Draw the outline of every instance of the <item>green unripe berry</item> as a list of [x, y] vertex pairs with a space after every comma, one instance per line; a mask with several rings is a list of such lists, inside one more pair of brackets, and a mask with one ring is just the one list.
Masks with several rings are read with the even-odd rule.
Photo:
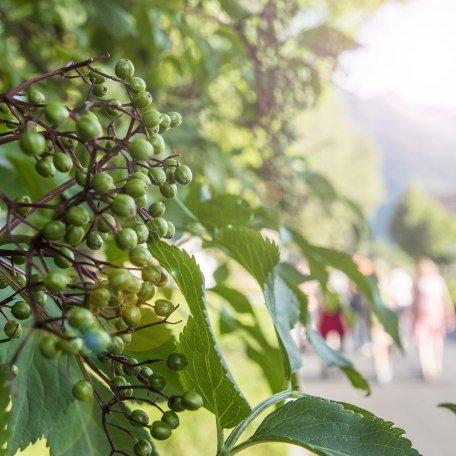
[[94, 232], [92, 232], [87, 235], [86, 242], [87, 247], [92, 250], [98, 250], [102, 247], [104, 242], [102, 237], [98, 233]]
[[146, 426], [149, 422], [149, 417], [145, 411], [138, 409], [132, 411], [129, 417], [130, 424], [133, 426], [138, 427], [142, 427]]
[[52, 102], [47, 104], [44, 110], [45, 115], [48, 121], [53, 124], [57, 125], [61, 123], [69, 117], [69, 112], [66, 107], [62, 104], [58, 102]]
[[33, 293], [33, 297], [35, 301], [39, 304], [43, 306], [46, 304], [47, 300], [47, 294], [41, 291]]
[[138, 241], [137, 235], [134, 229], [130, 228], [125, 228], [117, 233], [115, 237], [115, 241], [117, 246], [122, 250], [129, 250], [136, 246]]
[[92, 397], [93, 393], [93, 388], [91, 384], [87, 381], [85, 380], [80, 380], [73, 386], [73, 390], [72, 391], [73, 395], [77, 400], [82, 401], [86, 401]]
[[29, 102], [35, 104], [44, 104], [45, 102], [45, 96], [39, 91], [35, 89], [33, 89], [29, 91], [27, 97]]
[[149, 251], [145, 248], [139, 245], [137, 245], [130, 250], [129, 255], [129, 259], [132, 264], [141, 268], [145, 267], [152, 262], [152, 257]]
[[148, 378], [149, 384], [151, 388], [157, 391], [161, 391], [165, 388], [166, 384], [166, 380], [165, 377], [160, 374], [156, 373], [152, 373]]
[[161, 121], [162, 117], [161, 113], [152, 109], [148, 109], [148, 110], [144, 112], [141, 114], [142, 120], [143, 125], [147, 128], [153, 128], [159, 125]]
[[67, 248], [60, 248], [58, 252], [59, 253], [55, 253], [54, 258], [54, 263], [59, 267], [65, 269], [71, 267], [74, 261], [75, 257], [73, 251]]
[[179, 165], [175, 170], [174, 175], [176, 181], [180, 184], [185, 185], [189, 184], [192, 180], [192, 174], [191, 169], [187, 166], [183, 165]]
[[149, 177], [153, 185], [159, 186], [163, 185], [166, 181], [166, 172], [160, 167], [154, 167], [149, 170]]
[[124, 194], [117, 194], [114, 199], [111, 208], [114, 214], [123, 217], [133, 217], [136, 212], [136, 205], [134, 200], [131, 196]]
[[110, 352], [115, 354], [119, 354], [123, 352], [125, 347], [124, 341], [123, 341], [121, 337], [117, 336], [114, 336], [111, 341]]
[[170, 184], [166, 182], [160, 186], [160, 192], [164, 197], [169, 199], [175, 197], [177, 193], [177, 186], [174, 184]]
[[89, 326], [87, 330], [84, 330], [84, 341], [87, 348], [96, 353], [102, 353], [106, 352], [111, 343], [111, 338], [108, 333], [102, 329], [93, 326]]
[[143, 439], [137, 441], [133, 448], [134, 451], [136, 456], [151, 456], [153, 450], [151, 445], [147, 440]]
[[164, 113], [162, 113], [162, 119], [160, 123], [159, 129], [159, 133], [163, 133], [167, 132], [170, 128], [171, 124], [171, 119], [169, 115]]
[[175, 227], [173, 223], [169, 221], [167, 221], [168, 226], [168, 230], [164, 237], [167, 239], [171, 239], [174, 235], [176, 230], [175, 231]]
[[150, 140], [150, 141], [154, 148], [154, 152], [157, 156], [158, 155], [162, 154], [165, 150], [165, 143], [163, 137], [159, 134], [155, 134], [157, 135], [152, 136]]
[[88, 212], [82, 207], [78, 206], [72, 206], [68, 211], [66, 217], [67, 222], [71, 225], [76, 226], [84, 226], [90, 222], [90, 216]]
[[44, 157], [36, 162], [35, 165], [35, 169], [39, 175], [40, 174], [43, 177], [50, 178], [48, 177], [53, 177], [55, 175], [56, 169], [53, 162], [52, 157]]
[[149, 207], [148, 211], [151, 216], [155, 218], [160, 217], [164, 215], [166, 208], [166, 206], [161, 202], [153, 202]]
[[[30, 204], [31, 200], [29, 196], [25, 195], [17, 197], [14, 201], [17, 203], [21, 203]], [[24, 216], [25, 215], [30, 211], [30, 208], [25, 206], [20, 206], [16, 208], [16, 212], [20, 215]]]
[[45, 287], [49, 290], [56, 292], [63, 291], [66, 287], [68, 285], [69, 279], [64, 273], [55, 271], [50, 271], [45, 275], [43, 282]]
[[33, 131], [26, 131], [20, 135], [19, 143], [20, 147], [23, 152], [28, 155], [33, 156], [41, 155], [45, 151], [46, 147], [46, 141], [43, 135], [40, 134]]
[[[118, 375], [113, 378], [112, 379], [112, 383], [116, 386], [118, 387], [127, 386], [129, 385], [125, 378], [123, 376], [119, 375]], [[113, 387], [112, 389], [114, 389]]]
[[145, 91], [140, 91], [134, 95], [132, 100], [133, 106], [134, 106], [141, 109], [145, 108], [151, 104], [153, 99], [152, 100], [152, 96], [149, 92]]
[[20, 288], [22, 288], [26, 286], [27, 280], [25, 276], [25, 275], [17, 273], [17, 274], [14, 275], [14, 279]]
[[65, 136], [61, 136], [60, 138], [62, 143], [66, 150], [67, 149], [75, 149], [77, 146], [78, 142], [76, 138], [72, 137]]
[[138, 293], [138, 299], [142, 302], [146, 302], [151, 299], [152, 299], [155, 293], [155, 286], [150, 282], [145, 281], [141, 283], [141, 287]]
[[104, 81], [103, 83], [99, 83], [94, 85], [93, 92], [94, 96], [101, 98], [101, 97], [105, 96], [108, 92], [108, 87], [106, 83]]
[[157, 439], [158, 440], [165, 440], [169, 438], [171, 436], [172, 430], [168, 423], [161, 421], [156, 421], [152, 423], [152, 424], [150, 432], [153, 438]]
[[61, 353], [60, 349], [58, 345], [58, 340], [55, 336], [51, 335], [46, 335], [40, 339], [39, 344], [39, 349], [42, 355], [46, 358], [51, 359], [55, 359], [59, 357]]
[[138, 374], [140, 370], [140, 367], [136, 365], [139, 363], [137, 359], [133, 358], [130, 358], [128, 361], [129, 364], [128, 365], [124, 365], [124, 370], [126, 374], [130, 376], [134, 376]]
[[4, 326], [4, 332], [8, 338], [12, 339], [13, 338], [18, 338], [21, 336], [22, 332], [22, 328], [21, 324], [16, 321], [12, 320], [8, 320]]
[[108, 233], [112, 231], [116, 227], [116, 223], [115, 219], [112, 215], [107, 213], [103, 213], [103, 215], [98, 219], [97, 226], [98, 230], [102, 233]]
[[173, 303], [166, 299], [156, 299], [154, 309], [156, 314], [161, 317], [168, 317], [174, 311], [174, 307]]
[[129, 77], [128, 84], [130, 88], [133, 92], [138, 92], [145, 91], [146, 89], [146, 85], [145, 81], [141, 78], [136, 76], [134, 76], [130, 78]]
[[167, 423], [172, 429], [176, 429], [179, 425], [179, 417], [174, 411], [170, 410], [163, 413], [161, 420]]
[[98, 308], [107, 306], [111, 297], [111, 294], [109, 290], [105, 288], [96, 288], [92, 290], [91, 289], [89, 296], [89, 304], [93, 307]]
[[101, 69], [97, 67], [93, 67], [93, 70], [90, 70], [88, 74], [89, 80], [94, 82], [97, 84], [101, 84], [105, 82], [106, 80], [105, 76], [101, 75], [102, 71]]
[[99, 194], [103, 194], [115, 188], [114, 181], [111, 175], [104, 173], [98, 173], [92, 177], [91, 183], [91, 187]]
[[108, 102], [110, 106], [105, 109], [105, 113], [109, 116], [111, 117], [115, 117], [120, 114], [121, 114], [121, 111], [115, 108], [119, 108], [123, 105], [122, 104], [118, 99], [112, 99]]
[[150, 221], [149, 221], [147, 225], [150, 231], [154, 233], [160, 237], [162, 237], [167, 233], [168, 229], [168, 224], [166, 220], [160, 217], [156, 217], [156, 218]]
[[180, 371], [186, 368], [188, 364], [188, 362], [187, 358], [184, 354], [180, 353], [172, 353], [168, 355], [167, 361], [167, 365], [170, 370], [176, 371]]
[[145, 193], [144, 195], [140, 196], [136, 198], [135, 197], [135, 202], [137, 206], [142, 208], [146, 206], [148, 201], [147, 196]]
[[138, 243], [145, 243], [147, 240], [149, 236], [149, 231], [146, 225], [142, 223], [137, 223], [139, 224], [135, 225], [133, 229], [134, 229], [137, 234], [138, 239]]
[[176, 182], [175, 175], [174, 177], [175, 169], [174, 167], [167, 167], [166, 170], [167, 182], [170, 184], [175, 184]]
[[108, 271], [108, 280], [111, 286], [116, 290], [126, 291], [129, 287], [131, 283], [131, 274], [125, 269], [120, 268], [118, 269], [112, 269]]
[[84, 236], [85, 232], [83, 227], [77, 226], [69, 226], [66, 230], [65, 237], [65, 241], [69, 244], [74, 246], [79, 244], [82, 240]]
[[167, 405], [172, 411], [177, 412], [181, 412], [185, 410], [185, 408], [182, 403], [182, 397], [180, 396], [172, 396], [168, 401]]
[[185, 408], [186, 410], [195, 411], [199, 409], [203, 406], [203, 400], [201, 396], [197, 393], [193, 391], [190, 391], [183, 394], [182, 399], [182, 404]]
[[154, 150], [152, 144], [144, 138], [140, 137], [138, 138], [134, 138], [129, 145], [127, 150], [133, 159], [138, 160], [148, 160], [154, 156]]
[[147, 367], [141, 367], [140, 370], [139, 375], [139, 379], [142, 383], [146, 384], [148, 383], [148, 379], [153, 373], [153, 372], [151, 368], [146, 366]]
[[82, 187], [83, 187], [86, 185], [87, 177], [87, 170], [84, 170], [82, 171], [78, 169], [75, 173], [75, 179], [78, 185]]
[[82, 339], [78, 337], [69, 340], [59, 339], [57, 343], [58, 348], [63, 352], [67, 354], [75, 356], [80, 354], [83, 349], [84, 344]]
[[133, 77], [135, 69], [133, 63], [128, 59], [120, 59], [116, 64], [115, 69], [115, 73], [118, 78], [123, 79], [128, 79], [132, 77]]
[[85, 327], [89, 326], [94, 323], [94, 318], [92, 313], [89, 309], [82, 307], [73, 307], [68, 311], [67, 318], [68, 322], [73, 328], [77, 329], [81, 327]]
[[49, 222], [44, 225], [42, 232], [44, 238], [51, 241], [59, 241], [64, 237], [65, 233], [65, 224], [60, 221], [54, 220]]
[[131, 179], [124, 185], [123, 190], [125, 193], [133, 197], [134, 198], [138, 198], [146, 194], [149, 187], [147, 183], [142, 180], [138, 179]]
[[14, 317], [19, 320], [24, 320], [30, 317], [31, 313], [31, 308], [29, 304], [27, 302], [23, 301], [18, 301], [11, 307], [11, 312]]
[[142, 268], [141, 275], [143, 280], [146, 281], [151, 282], [155, 284], [159, 282], [161, 278], [161, 272], [159, 268], [157, 266], [153, 265], [149, 265], [149, 266], [143, 269]]
[[175, 112], [169, 112], [168, 114], [170, 118], [171, 122], [170, 127], [173, 128], [178, 127], [182, 122], [182, 117], [179, 113]]
[[65, 173], [69, 172], [72, 168], [73, 166], [73, 162], [70, 156], [62, 152], [56, 152], [54, 156], [53, 161], [55, 168], [59, 171]]
[[126, 323], [130, 326], [135, 326], [139, 324], [141, 322], [142, 316], [141, 312], [139, 308], [133, 306], [129, 306], [122, 309], [121, 313], [122, 317]]
[[102, 127], [96, 115], [92, 114], [87, 114], [81, 115], [80, 119], [76, 123], [76, 129], [79, 135], [80, 136], [85, 139], [90, 140], [94, 139], [102, 135]]

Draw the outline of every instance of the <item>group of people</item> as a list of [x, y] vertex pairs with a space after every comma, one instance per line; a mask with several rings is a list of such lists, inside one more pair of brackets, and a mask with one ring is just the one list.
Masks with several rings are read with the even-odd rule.
[[[446, 283], [434, 262], [426, 257], [417, 262], [414, 273], [410, 274], [406, 269], [399, 265], [389, 268], [383, 261], [374, 261], [362, 255], [356, 255], [355, 259], [361, 272], [368, 277], [375, 274], [384, 305], [398, 313], [401, 337], [406, 350], [410, 350], [415, 345], [417, 349], [423, 379], [430, 380], [437, 378], [442, 373], [445, 336], [456, 328], [455, 310]], [[371, 305], [366, 299], [342, 273], [334, 271], [330, 274], [329, 285], [330, 293], [323, 296], [316, 288], [304, 290], [312, 296], [311, 307], [315, 326], [323, 337], [335, 348], [344, 349], [347, 333], [351, 332], [355, 350], [372, 355], [377, 382], [388, 383], [393, 377], [393, 341], [371, 311]]]

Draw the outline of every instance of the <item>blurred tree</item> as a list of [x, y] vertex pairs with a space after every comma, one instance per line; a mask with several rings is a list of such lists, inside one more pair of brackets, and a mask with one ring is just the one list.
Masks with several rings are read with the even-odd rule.
[[438, 203], [426, 194], [424, 190], [415, 185], [408, 190], [397, 206], [391, 222], [391, 232], [394, 239], [405, 251], [414, 257], [427, 256], [440, 263], [448, 263], [456, 258], [456, 218]]

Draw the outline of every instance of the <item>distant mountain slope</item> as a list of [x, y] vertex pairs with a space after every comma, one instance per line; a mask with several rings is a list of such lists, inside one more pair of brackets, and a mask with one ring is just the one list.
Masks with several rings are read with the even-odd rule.
[[374, 233], [382, 237], [387, 237], [389, 220], [397, 200], [412, 182], [418, 182], [433, 195], [447, 195], [456, 194], [456, 112], [448, 112], [430, 108], [413, 106], [392, 95], [365, 99], [359, 98], [350, 93], [341, 91], [348, 105], [349, 115], [376, 140], [381, 149], [383, 164], [382, 173], [384, 177], [387, 194], [385, 202], [378, 209], [372, 221]]

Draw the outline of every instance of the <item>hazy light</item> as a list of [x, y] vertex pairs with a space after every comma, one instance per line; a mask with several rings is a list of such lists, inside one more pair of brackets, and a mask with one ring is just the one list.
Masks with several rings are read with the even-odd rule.
[[390, 3], [381, 8], [361, 30], [356, 40], [364, 47], [358, 50], [345, 53], [341, 60], [340, 70], [336, 77], [336, 84], [359, 95], [367, 97], [392, 93], [400, 96], [409, 102], [443, 108], [456, 109], [456, 0], [417, 0], [404, 4]]

